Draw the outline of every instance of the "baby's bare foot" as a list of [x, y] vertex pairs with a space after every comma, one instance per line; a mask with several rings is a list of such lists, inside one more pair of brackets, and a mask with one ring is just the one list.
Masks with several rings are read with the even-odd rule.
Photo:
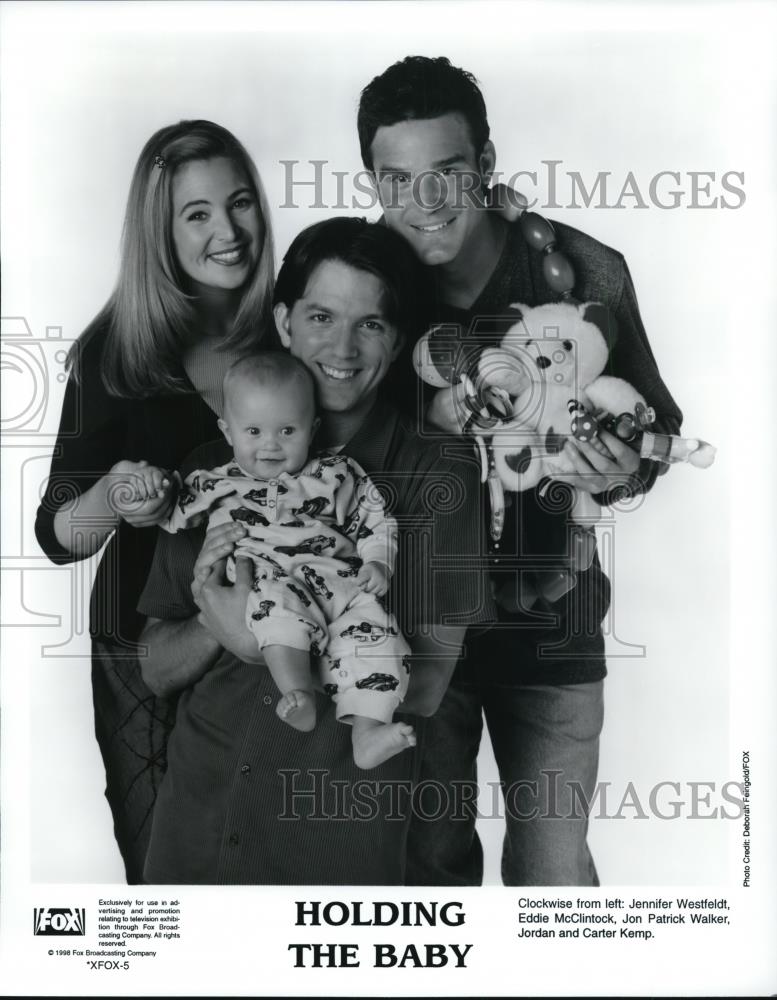
[[312, 692], [301, 690], [292, 690], [283, 696], [276, 705], [276, 713], [280, 719], [299, 731], [308, 732], [314, 729], [316, 722], [316, 712], [315, 697]]
[[392, 724], [379, 725], [360, 731], [354, 728], [352, 739], [354, 761], [359, 768], [367, 770], [379, 765], [405, 749], [416, 745], [416, 736], [412, 726], [405, 723], [390, 723]]

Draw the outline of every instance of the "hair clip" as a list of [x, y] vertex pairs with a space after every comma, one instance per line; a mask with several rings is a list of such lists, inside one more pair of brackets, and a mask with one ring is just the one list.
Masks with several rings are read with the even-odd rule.
[[156, 155], [154, 159], [155, 165], [161, 169], [164, 169], [166, 166], [166, 162], [164, 158], [160, 155]]

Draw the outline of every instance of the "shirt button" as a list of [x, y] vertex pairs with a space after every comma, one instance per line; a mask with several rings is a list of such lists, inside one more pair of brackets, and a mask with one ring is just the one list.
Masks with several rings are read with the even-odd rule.
[[249, 774], [251, 770], [251, 766], [248, 764], [243, 764], [240, 769], [241, 773], [245, 775]]
[[239, 835], [236, 833], [232, 833], [229, 838], [229, 845], [235, 846], [239, 844]]
[[272, 704], [272, 698], [269, 696], [264, 696], [263, 701], [264, 704], [268, 706]]
[[338, 675], [342, 678], [344, 678], [348, 676], [348, 672], [345, 670], [340, 670]]
[[274, 500], [269, 500], [267, 504], [268, 508], [273, 508], [277, 505], [276, 504]]

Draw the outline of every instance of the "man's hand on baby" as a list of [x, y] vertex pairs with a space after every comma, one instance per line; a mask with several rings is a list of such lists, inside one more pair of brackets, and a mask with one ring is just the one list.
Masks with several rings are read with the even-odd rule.
[[146, 461], [135, 462], [127, 460], [122, 460], [114, 465], [110, 471], [107, 484], [109, 505], [124, 520], [136, 527], [145, 527], [159, 524], [168, 516], [175, 494], [175, 486], [173, 478], [166, 470], [151, 465]]
[[199, 591], [205, 581], [210, 575], [214, 565], [234, 553], [236, 542], [246, 534], [246, 528], [238, 522], [222, 524], [211, 528], [206, 533], [205, 540], [195, 563], [193, 573], [193, 579], [191, 587], [194, 600], [198, 602]]
[[383, 596], [388, 591], [390, 580], [388, 568], [384, 564], [376, 562], [367, 562], [361, 568], [356, 577], [356, 582], [359, 587], [367, 593]]
[[256, 664], [265, 662], [259, 651], [255, 637], [245, 625], [246, 603], [252, 588], [253, 576], [253, 564], [249, 558], [237, 558], [235, 568], [235, 580], [233, 584], [227, 584], [225, 577], [226, 556], [211, 562], [206, 578], [198, 585], [192, 584], [192, 592], [200, 610], [197, 619], [202, 626], [207, 629], [219, 644], [243, 662]]

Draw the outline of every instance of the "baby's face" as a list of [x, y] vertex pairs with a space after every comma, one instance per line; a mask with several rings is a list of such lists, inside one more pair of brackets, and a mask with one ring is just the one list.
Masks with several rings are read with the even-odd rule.
[[299, 381], [292, 381], [277, 387], [259, 386], [246, 380], [239, 379], [232, 382], [226, 395], [223, 420], [219, 422], [222, 431], [233, 448], [236, 461], [249, 475], [265, 480], [271, 480], [284, 472], [295, 473], [300, 470], [307, 460], [312, 439], [318, 425], [311, 393], [307, 385]]

